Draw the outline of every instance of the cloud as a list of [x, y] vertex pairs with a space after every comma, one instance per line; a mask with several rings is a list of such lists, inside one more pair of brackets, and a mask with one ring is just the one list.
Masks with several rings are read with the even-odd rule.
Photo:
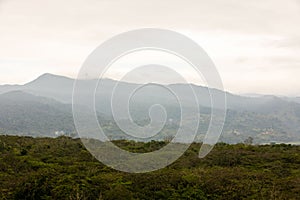
[[[263, 1], [257, 0], [213, 0], [209, 1], [199, 0], [184, 1], [174, 0], [154, 0], [150, 1], [142, 0], [67, 0], [63, 1], [53, 0], [0, 0], [0, 83], [22, 83], [34, 78], [43, 72], [59, 73], [75, 77], [85, 58], [101, 43], [116, 34], [133, 29], [149, 27], [170, 29], [187, 35], [200, 44], [208, 53], [216, 64], [227, 90], [235, 92], [272, 92], [285, 94], [289, 87], [294, 87], [295, 83], [289, 80], [296, 79], [299, 67], [300, 31], [299, 21], [300, 17], [300, 4], [298, 0], [267, 0]], [[287, 74], [292, 77], [276, 79], [278, 73]], [[280, 81], [281, 87], [276, 89], [272, 81], [276, 82]], [[300, 87], [296, 86], [293, 93], [300, 95]], [[266, 83], [262, 79], [268, 73], [270, 81]], [[12, 70], [25, 72], [12, 74]], [[14, 64], [7, 62], [3, 60], [12, 60]], [[243, 77], [246, 71], [248, 73], [247, 77]], [[38, 65], [33, 61], [38, 59]], [[8, 70], [11, 74], [7, 78]]]
[[291, 48], [298, 49], [299, 52], [300, 48], [300, 36], [293, 36], [295, 37], [290, 37], [274, 41], [271, 41], [273, 42], [269, 44], [269, 45], [280, 48]]

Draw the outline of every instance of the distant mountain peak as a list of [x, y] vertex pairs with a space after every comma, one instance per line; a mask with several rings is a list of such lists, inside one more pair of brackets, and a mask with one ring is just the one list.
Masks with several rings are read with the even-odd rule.
[[45, 73], [41, 75], [36, 79], [34, 80], [45, 79], [54, 79], [52, 78], [58, 79], [56, 78], [63, 79], [72, 79], [65, 76], [58, 75], [49, 73]]
[[59, 84], [59, 82], [63, 83], [67, 82], [71, 82], [74, 80], [65, 76], [57, 75], [49, 73], [46, 73], [39, 76], [39, 77], [34, 80], [30, 82], [25, 84], [24, 86], [29, 86], [34, 85], [40, 87], [38, 86], [42, 86], [54, 84]]

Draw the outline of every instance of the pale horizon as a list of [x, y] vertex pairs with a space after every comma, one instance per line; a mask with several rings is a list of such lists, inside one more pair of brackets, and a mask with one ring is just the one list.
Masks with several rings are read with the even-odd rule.
[[[300, 83], [298, 79], [300, 72], [300, 25], [300, 3], [296, 0], [281, 1], [277, 0], [269, 1], [244, 1], [232, 0], [224, 2], [219, 0], [208, 1], [193, 1], [189, 3], [176, 1], [129, 1], [97, 1], [93, 0], [83, 1], [63, 1], [51, 0], [39, 1], [35, 0], [21, 1], [0, 0], [0, 84], [23, 84], [31, 81], [42, 74], [49, 73], [75, 78], [83, 62], [92, 51], [103, 42], [117, 34], [135, 29], [151, 27], [169, 29], [185, 35], [198, 43], [208, 54], [215, 64], [221, 77], [226, 91], [237, 94], [245, 94], [249, 93], [291, 96], [300, 96]], [[190, 74], [191, 82], [197, 84], [198, 80]], [[108, 78], [118, 79], [119, 75], [115, 73]]]

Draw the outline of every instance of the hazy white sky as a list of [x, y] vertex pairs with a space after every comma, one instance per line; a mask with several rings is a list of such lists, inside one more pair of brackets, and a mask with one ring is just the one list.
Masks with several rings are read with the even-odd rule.
[[74, 77], [76, 76], [84, 60], [97, 46], [114, 35], [133, 29], [150, 27], [170, 29], [187, 35], [202, 46], [213, 60], [218, 69], [226, 90], [237, 93], [258, 93], [292, 95], [300, 95], [300, 0], [211, 0], [207, 1], [197, 0], [184, 1], [174, 0], [72, 0], [0, 0], [0, 84], [25, 83], [46, 72]]

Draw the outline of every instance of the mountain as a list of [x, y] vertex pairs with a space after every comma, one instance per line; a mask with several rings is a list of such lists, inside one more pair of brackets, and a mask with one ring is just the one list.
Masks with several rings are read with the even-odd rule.
[[[74, 79], [56, 75], [48, 74], [44, 74], [35, 80], [24, 85], [8, 85], [0, 86], [0, 132], [7, 134], [18, 134], [40, 136], [54, 136], [54, 132], [63, 132], [75, 134], [74, 125], [71, 108]], [[230, 143], [242, 142], [249, 137], [253, 137], [256, 143], [275, 141], [287, 142], [300, 140], [300, 104], [294, 99], [265, 95], [261, 95], [254, 97], [250, 97], [237, 95], [226, 92], [228, 109], [226, 121], [221, 140]], [[133, 120], [137, 123], [142, 124], [146, 124], [150, 122], [148, 109], [153, 105], [158, 103], [164, 106], [168, 115], [167, 117], [170, 122], [162, 131], [162, 134], [152, 139], [162, 139], [168, 136], [170, 132], [175, 131], [180, 119], [180, 108], [176, 98], [169, 92], [163, 88], [154, 84], [150, 84], [145, 87], [139, 84], [123, 82], [119, 82], [109, 79], [103, 79], [100, 86], [95, 91], [96, 108], [98, 113], [98, 117], [104, 121], [104, 129], [109, 133], [110, 137], [121, 139], [125, 134], [120, 130], [112, 119], [111, 100], [112, 92], [117, 83], [119, 88], [117, 98], [117, 106], [115, 109], [123, 108], [123, 104], [118, 104], [119, 100], [126, 99], [136, 87], [140, 89], [131, 98], [130, 108], [130, 113]], [[178, 84], [172, 84], [167, 86], [181, 96], [184, 101], [183, 106], [187, 109], [193, 109], [191, 96], [187, 92], [190, 86], [196, 93], [201, 112], [201, 118], [198, 139], [201, 140], [208, 127], [210, 117], [210, 97], [208, 88], [196, 85]], [[82, 86], [78, 96], [85, 96], [97, 82], [97, 80], [79, 80]], [[221, 96], [224, 92], [216, 89], [211, 89], [210, 92], [217, 96]], [[82, 111], [89, 106], [89, 102], [83, 102]], [[189, 127], [189, 122], [184, 122], [183, 126]]]
[[36, 96], [20, 91], [13, 91], [0, 95], [0, 134], [16, 134], [20, 135], [41, 136], [55, 136], [56, 132], [74, 133], [75, 131], [73, 123], [73, 119], [70, 105], [63, 104], [52, 99]]
[[[20, 90], [34, 95], [52, 98], [63, 103], [72, 104], [72, 95], [74, 83], [75, 80], [67, 77], [50, 74], [44, 74], [35, 80], [24, 85], [10, 85], [0, 86], [0, 94], [10, 91], [16, 90]], [[276, 109], [276, 105], [278, 98], [273, 96], [246, 97], [233, 94], [226, 92], [227, 102], [227, 108], [232, 110], [243, 111], [253, 111], [257, 112], [264, 111], [263, 106], [270, 104], [274, 105], [274, 109]], [[97, 108], [104, 113], [110, 114], [112, 113], [104, 108], [111, 106], [110, 105], [113, 88], [118, 84], [120, 95], [120, 97], [125, 96], [136, 88], [141, 87], [141, 85], [132, 83], [123, 82], [119, 82], [109, 79], [100, 80], [102, 85], [96, 89], [96, 100], [98, 100]], [[191, 98], [187, 91], [191, 85], [197, 96], [200, 106], [205, 107], [211, 107], [210, 98], [210, 92], [216, 96], [222, 96], [224, 92], [216, 89], [211, 89], [209, 92], [208, 88], [196, 85], [179, 84], [166, 85], [175, 91], [185, 98], [186, 106], [188, 106]], [[137, 104], [148, 102], [155, 98], [159, 102], [166, 103], [169, 105], [175, 103], [174, 98], [172, 95], [159, 87], [148, 86], [143, 88], [140, 92], [141, 92], [133, 102]], [[97, 82], [97, 80], [80, 80], [82, 87], [80, 92], [82, 96], [86, 95], [86, 91], [89, 91]], [[288, 104], [288, 100], [284, 99], [283, 100]], [[217, 107], [220, 105], [213, 105]]]
[[292, 102], [299, 103], [300, 105], [300, 97], [283, 97], [284, 100]]

